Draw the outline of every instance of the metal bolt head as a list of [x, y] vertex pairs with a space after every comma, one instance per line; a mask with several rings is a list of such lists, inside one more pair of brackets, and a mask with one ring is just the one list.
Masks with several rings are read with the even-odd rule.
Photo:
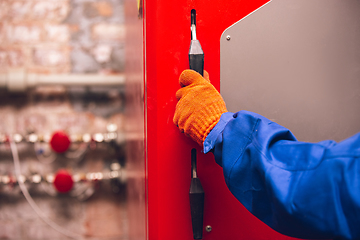
[[118, 128], [116, 124], [111, 124], [113, 123], [107, 125], [107, 129], [109, 132], [113, 132], [117, 131], [117, 127]]
[[28, 137], [28, 141], [32, 143], [34, 143], [38, 140], [38, 136], [35, 134], [30, 134]]
[[91, 141], [92, 138], [90, 134], [84, 134], [82, 137], [83, 142], [87, 143]]
[[19, 134], [14, 134], [13, 136], [14, 142], [19, 143], [23, 140], [23, 137]]
[[95, 135], [94, 133], [93, 139], [97, 142], [103, 142], [104, 140], [104, 135], [100, 133], [96, 133]]
[[212, 227], [209, 225], [208, 224], [205, 228], [206, 232], [211, 232], [212, 231]]
[[226, 38], [227, 41], [230, 41], [231, 37], [230, 35], [227, 35]]
[[32, 176], [31, 179], [33, 183], [40, 183], [42, 179], [41, 175], [37, 174], [36, 174]]
[[115, 163], [111, 163], [110, 168], [112, 171], [119, 171], [121, 169], [121, 165], [119, 163], [113, 162]]

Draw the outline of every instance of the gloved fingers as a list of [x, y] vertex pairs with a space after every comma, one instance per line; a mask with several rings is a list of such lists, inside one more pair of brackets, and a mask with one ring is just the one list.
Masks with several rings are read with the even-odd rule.
[[179, 120], [180, 112], [179, 114], [176, 110], [173, 118], [173, 123], [178, 127], [181, 132], [184, 132], [183, 128], [182, 131], [179, 125]]
[[209, 75], [209, 74], [205, 69], [204, 71], [204, 76], [203, 76], [205, 80], [208, 80], [206, 81], [210, 82]]
[[[211, 87], [213, 86], [209, 84], [206, 86], [202, 85], [193, 85], [180, 88], [176, 93], [176, 97], [178, 101], [182, 98], [186, 96], [188, 99], [192, 99], [202, 93], [202, 89], [209, 87], [207, 86], [212, 86]], [[188, 94], [190, 96], [187, 96]]]
[[179, 78], [179, 82], [181, 87], [187, 86], [194, 83], [198, 83], [202, 81], [203, 81], [204, 78], [198, 73], [196, 71], [187, 69], [182, 72]]
[[187, 90], [186, 88], [180, 88], [176, 93], [176, 99], [179, 100], [180, 100]]
[[224, 101], [219, 93], [209, 81], [209, 76], [208, 72], [204, 71], [204, 77], [192, 70], [184, 70], [180, 76], [179, 83], [183, 87], [176, 92], [176, 97], [178, 100], [173, 118], [173, 122], [179, 129], [179, 130], [202, 146], [204, 140], [213, 127], [218, 121], [222, 113], [227, 111]]
[[[177, 126], [178, 126], [181, 132], [184, 132], [184, 122], [188, 119], [191, 114], [191, 110], [188, 106], [188, 101], [186, 100], [182, 100], [177, 103], [176, 108], [173, 119], [173, 123]], [[184, 106], [185, 104], [185, 108]]]

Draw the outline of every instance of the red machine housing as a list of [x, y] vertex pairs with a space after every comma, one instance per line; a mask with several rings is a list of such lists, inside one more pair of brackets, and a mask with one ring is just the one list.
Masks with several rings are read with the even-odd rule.
[[[209, 72], [211, 81], [218, 90], [220, 85], [220, 36], [226, 28], [265, 4], [268, 0], [243, 1], [231, 0], [226, 1], [218, 0], [187, 0], [181, 1], [148, 0], [144, 2], [144, 69], [145, 74], [146, 154], [148, 212], [147, 235], [149, 240], [162, 240], [169, 239], [176, 240], [193, 239], [190, 213], [189, 192], [191, 176], [191, 148], [198, 148], [198, 174], [203, 186], [205, 193], [204, 226], [203, 239], [213, 240], [226, 239], [291, 239], [272, 230], [248, 212], [235, 198], [230, 192], [225, 184], [221, 167], [216, 164], [212, 154], [203, 155], [201, 148], [194, 142], [182, 134], [173, 123], [173, 116], [176, 104], [175, 92], [179, 89], [178, 79], [181, 72], [185, 69], [189, 68], [188, 55], [190, 40], [190, 11], [195, 8], [197, 15], [197, 37], [200, 41], [205, 54], [205, 69]], [[208, 224], [213, 229], [209, 232], [204, 230]]]

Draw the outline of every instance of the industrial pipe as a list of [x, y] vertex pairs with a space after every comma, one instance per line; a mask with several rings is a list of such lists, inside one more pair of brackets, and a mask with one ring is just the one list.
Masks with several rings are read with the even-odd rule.
[[109, 75], [93, 74], [38, 74], [28, 73], [23, 69], [18, 70], [12, 70], [5, 74], [0, 74], [0, 88], [6, 88], [10, 91], [25, 91], [26, 89], [33, 88], [37, 86], [52, 86], [56, 85], [69, 86], [117, 86], [125, 84], [125, 78], [124, 74]]

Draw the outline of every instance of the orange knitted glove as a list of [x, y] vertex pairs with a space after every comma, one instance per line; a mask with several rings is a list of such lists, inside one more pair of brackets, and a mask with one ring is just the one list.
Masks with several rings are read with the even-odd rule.
[[182, 88], [176, 92], [176, 97], [178, 100], [173, 120], [174, 124], [178, 126], [180, 130], [195, 141], [202, 147], [205, 139], [210, 132], [220, 119], [221, 115], [227, 111], [225, 103], [220, 94], [210, 82], [208, 73], [204, 70], [204, 78], [198, 73], [192, 70], [184, 70], [180, 76], [179, 81]]

